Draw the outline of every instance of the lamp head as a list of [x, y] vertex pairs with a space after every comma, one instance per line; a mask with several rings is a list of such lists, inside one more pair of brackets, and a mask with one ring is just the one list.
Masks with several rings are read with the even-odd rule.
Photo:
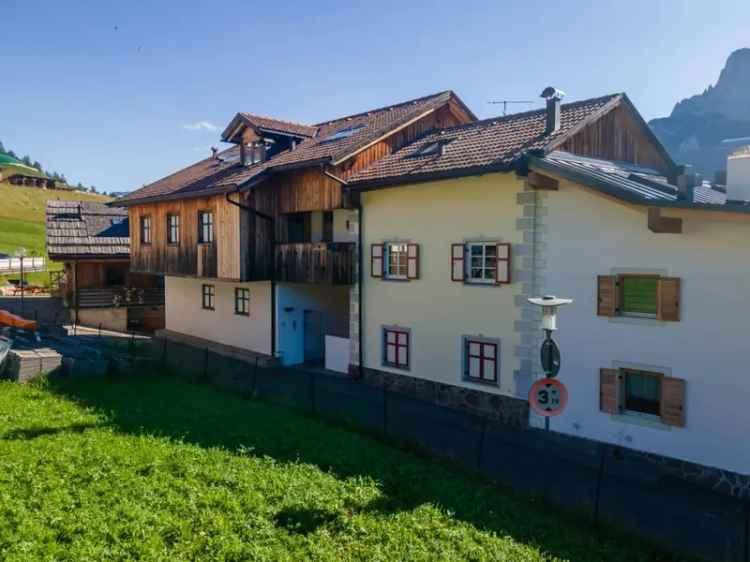
[[556, 315], [558, 307], [572, 303], [573, 299], [559, 298], [553, 295], [546, 295], [542, 297], [529, 298], [528, 302], [536, 306], [542, 307], [543, 315], [542, 324], [543, 322], [543, 329], [550, 331], [556, 331]]

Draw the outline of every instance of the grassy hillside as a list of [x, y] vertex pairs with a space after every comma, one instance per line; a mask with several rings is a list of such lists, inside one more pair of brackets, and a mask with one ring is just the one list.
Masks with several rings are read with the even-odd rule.
[[[37, 255], [45, 255], [45, 210], [47, 201], [56, 199], [65, 200], [110, 201], [110, 198], [99, 195], [55, 190], [50, 190], [21, 186], [14, 186], [7, 183], [0, 182], [0, 253], [13, 255], [19, 247], [25, 248], [30, 256], [33, 251]], [[44, 284], [48, 277], [46, 273], [39, 273], [28, 276], [31, 283]], [[62, 264], [51, 264], [52, 269], [59, 269]], [[4, 283], [5, 279], [0, 275], [0, 283]]]

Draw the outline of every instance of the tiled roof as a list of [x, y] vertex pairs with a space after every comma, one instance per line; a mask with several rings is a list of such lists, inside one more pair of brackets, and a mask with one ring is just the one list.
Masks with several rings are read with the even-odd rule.
[[317, 131], [317, 127], [290, 122], [267, 117], [259, 116], [251, 113], [241, 112], [240, 115], [247, 123], [264, 130], [273, 131], [295, 135], [310, 137], [315, 136]]
[[730, 206], [726, 205], [726, 194], [706, 184], [699, 185], [694, 188], [692, 201], [681, 200], [677, 186], [669, 183], [669, 179], [659, 171], [623, 162], [616, 162], [585, 157], [557, 151], [542, 157], [529, 156], [529, 164], [532, 169], [539, 169], [602, 191], [626, 201], [638, 204], [676, 206], [709, 209], [724, 208], [730, 211]]
[[[557, 132], [545, 135], [546, 119], [546, 109], [542, 109], [479, 121], [433, 132], [355, 174], [349, 180], [349, 184], [354, 186], [383, 185], [462, 174], [479, 173], [484, 170], [508, 168], [522, 152], [548, 147], [565, 138], [601, 110], [620, 99], [621, 93], [607, 96], [561, 105], [561, 127]], [[443, 144], [443, 150], [423, 155], [419, 153], [437, 143]]]
[[[219, 154], [220, 160], [208, 158], [146, 186], [119, 199], [117, 203], [130, 204], [143, 200], [188, 197], [228, 191], [269, 170], [283, 167], [312, 165], [318, 162], [335, 161], [351, 154], [375, 141], [392, 130], [414, 119], [424, 113], [442, 106], [455, 96], [449, 91], [333, 120], [315, 125], [316, 135], [300, 142], [295, 149], [278, 153], [263, 163], [244, 168], [239, 162], [239, 147], [235, 146]], [[353, 128], [353, 134], [341, 138], [331, 139], [335, 134]], [[259, 119], [249, 114], [249, 119]]]
[[128, 258], [130, 253], [127, 210], [119, 207], [110, 207], [102, 203], [93, 202], [49, 200], [46, 209], [46, 239], [47, 251], [51, 259], [58, 260], [73, 258]]

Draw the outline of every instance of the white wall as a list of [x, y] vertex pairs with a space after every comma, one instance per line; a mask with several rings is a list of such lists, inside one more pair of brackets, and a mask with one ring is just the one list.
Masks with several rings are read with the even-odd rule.
[[729, 156], [727, 163], [727, 197], [729, 200], [750, 201], [750, 146], [740, 150]]
[[[271, 282], [234, 283], [166, 276], [165, 280], [166, 304], [166, 329], [236, 347], [270, 355], [271, 349]], [[245, 287], [250, 289], [250, 316], [237, 315], [234, 311], [234, 287]], [[215, 310], [203, 310], [202, 305], [202, 284], [211, 284], [215, 286]]]
[[[362, 278], [363, 317], [365, 338], [365, 367], [372, 368], [489, 392], [513, 395], [515, 390], [514, 372], [520, 365], [513, 348], [519, 345], [520, 336], [514, 329], [514, 322], [520, 319], [520, 310], [513, 302], [521, 293], [521, 281], [501, 286], [475, 286], [451, 281], [451, 244], [481, 239], [517, 244], [523, 241], [516, 224], [522, 209], [515, 198], [524, 184], [512, 174], [491, 174], [482, 176], [404, 186], [363, 193], [364, 272]], [[408, 240], [420, 245], [420, 278], [412, 281], [390, 281], [371, 277], [370, 245], [390, 240]], [[465, 334], [501, 339], [499, 386], [464, 381], [462, 368], [463, 354], [462, 338]], [[397, 325], [411, 330], [411, 367], [409, 372], [382, 366], [382, 326]]]
[[[574, 299], [574, 303], [561, 309], [556, 337], [562, 347], [562, 368], [559, 376], [570, 392], [566, 413], [550, 422], [555, 430], [745, 473], [750, 472], [750, 449], [747, 445], [747, 429], [750, 425], [750, 410], [746, 405], [750, 390], [750, 374], [747, 367], [748, 299], [750, 221], [744, 220], [735, 222], [689, 218], [683, 221], [683, 234], [652, 234], [647, 228], [646, 213], [637, 211], [565, 182], [558, 192], [550, 192], [547, 199], [545, 275], [547, 292]], [[657, 423], [646, 426], [629, 419], [599, 412], [599, 368], [620, 366], [625, 362], [665, 369], [672, 376], [686, 380], [685, 428], [667, 427]], [[616, 273], [621, 269], [659, 271], [682, 279], [681, 322], [597, 317], [596, 312], [596, 275]]]
[[349, 286], [332, 286], [280, 283], [277, 287], [277, 349], [281, 356], [282, 363], [286, 365], [297, 364], [304, 362], [304, 310], [321, 312], [323, 320], [323, 334], [348, 337], [349, 315]]

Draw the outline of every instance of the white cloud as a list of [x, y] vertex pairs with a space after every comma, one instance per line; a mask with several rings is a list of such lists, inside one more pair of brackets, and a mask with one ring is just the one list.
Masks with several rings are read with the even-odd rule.
[[196, 122], [182, 125], [184, 129], [194, 131], [217, 131], [219, 127], [207, 121], [198, 121]]

